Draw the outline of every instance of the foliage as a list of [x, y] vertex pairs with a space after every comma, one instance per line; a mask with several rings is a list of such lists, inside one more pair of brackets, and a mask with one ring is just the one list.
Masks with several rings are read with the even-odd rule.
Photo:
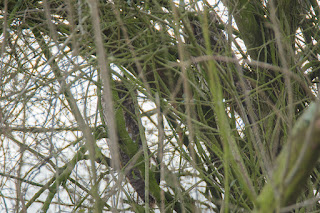
[[264, 0], [189, 1], [127, 1], [67, 0], [21, 1], [6, 0], [0, 2], [1, 40], [0, 104], [1, 172], [1, 211], [12, 209], [23, 212], [28, 210], [80, 212], [126, 211], [197, 212], [285, 212], [296, 211], [309, 212], [319, 210], [319, 194], [320, 108], [318, 99], [319, 63], [319, 2], [315, 0]]

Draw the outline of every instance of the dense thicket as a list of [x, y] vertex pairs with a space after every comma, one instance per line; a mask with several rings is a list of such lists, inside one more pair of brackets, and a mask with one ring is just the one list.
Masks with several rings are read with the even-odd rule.
[[315, 0], [265, 0], [183, 1], [126, 1], [68, 0], [20, 1], [6, 0], [0, 2], [1, 11], [0, 114], [1, 161], [0, 182], [2, 202], [1, 211], [13, 209], [23, 212], [30, 210], [79, 212], [84, 211], [142, 211], [211, 212], [283, 212], [298, 211], [309, 212], [319, 210], [319, 169], [318, 156], [320, 141], [320, 107], [318, 99], [319, 64], [319, 2]]

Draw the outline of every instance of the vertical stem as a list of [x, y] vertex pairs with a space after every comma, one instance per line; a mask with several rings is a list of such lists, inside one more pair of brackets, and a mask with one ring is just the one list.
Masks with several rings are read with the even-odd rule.
[[[165, 174], [163, 158], [164, 144], [163, 145], [164, 135], [163, 120], [163, 116], [161, 112], [160, 105], [160, 98], [158, 93], [156, 93], [155, 101], [156, 101], [157, 112], [158, 130], [158, 160], [160, 163], [160, 186], [165, 180]], [[161, 189], [160, 196], [160, 211], [161, 213], [165, 212], [165, 195], [163, 189]]]
[[109, 136], [110, 142], [110, 149], [112, 156], [113, 161], [112, 162], [113, 166], [118, 170], [120, 169], [120, 160], [119, 153], [118, 140], [116, 130], [115, 115], [114, 115], [112, 95], [111, 87], [111, 83], [110, 79], [111, 75], [105, 52], [101, 33], [99, 13], [97, 4], [97, 0], [87, 0], [90, 6], [92, 18], [93, 27], [94, 29], [95, 43], [97, 50], [98, 62], [101, 73], [103, 85], [103, 97], [105, 101], [106, 105], [106, 109], [107, 118], [106, 122], [107, 122]]

